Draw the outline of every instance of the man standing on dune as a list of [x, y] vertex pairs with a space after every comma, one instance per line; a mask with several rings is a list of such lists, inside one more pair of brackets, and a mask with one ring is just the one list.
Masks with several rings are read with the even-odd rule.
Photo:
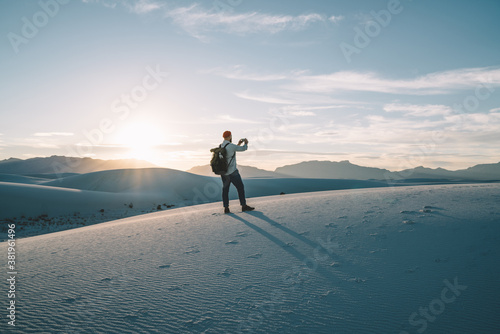
[[[242, 211], [251, 211], [255, 209], [247, 205], [246, 202], [244, 186], [243, 182], [236, 165], [236, 151], [246, 151], [248, 147], [248, 139], [241, 139], [236, 146], [232, 141], [232, 135], [230, 131], [224, 131], [223, 136], [224, 140], [220, 147], [225, 147], [226, 151], [226, 157], [228, 164], [227, 172], [221, 176], [223, 185], [222, 192], [222, 196], [225, 214], [230, 213], [229, 204], [229, 190], [231, 182], [235, 186], [238, 192], [239, 200], [242, 207]], [[244, 146], [240, 145], [244, 143]]]

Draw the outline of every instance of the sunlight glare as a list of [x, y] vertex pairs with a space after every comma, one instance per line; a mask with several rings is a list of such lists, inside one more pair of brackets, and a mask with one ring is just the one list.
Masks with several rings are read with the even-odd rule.
[[165, 137], [162, 130], [155, 124], [147, 122], [134, 122], [123, 126], [117, 135], [116, 140], [118, 144], [129, 149], [126, 157], [143, 160], [152, 161], [158, 156], [157, 147], [165, 142]]

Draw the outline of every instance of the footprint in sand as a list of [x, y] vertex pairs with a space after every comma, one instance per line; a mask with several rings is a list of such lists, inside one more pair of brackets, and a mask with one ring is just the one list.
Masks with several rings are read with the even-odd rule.
[[80, 296], [79, 297], [75, 297], [75, 298], [72, 297], [63, 299], [62, 302], [67, 303], [74, 303], [78, 300], [80, 300], [84, 298]]
[[231, 268], [226, 268], [226, 269], [217, 275], [222, 276], [228, 277], [234, 273], [234, 270]]
[[334, 297], [335, 297], [335, 291], [329, 290], [328, 291], [324, 293], [319, 296], [320, 299], [326, 299], [324, 298], [330, 299]]
[[347, 280], [347, 281], [359, 283], [364, 283], [368, 280], [366, 279], [365, 279], [357, 277], [354, 277]]
[[417, 212], [408, 210], [404, 210], [399, 212], [402, 214], [417, 214]]
[[247, 285], [244, 287], [240, 288], [241, 291], [245, 291], [256, 287], [252, 285]]
[[200, 332], [207, 333], [206, 329], [211, 327], [211, 324], [215, 321], [209, 316], [203, 316], [200, 318], [186, 321], [185, 324], [189, 327], [201, 329], [205, 329], [204, 331], [202, 330], [196, 330], [196, 332]]
[[195, 254], [200, 252], [198, 248], [195, 246], [190, 246], [188, 250], [183, 253], [188, 254]]
[[377, 232], [375, 233], [368, 234], [378, 240], [383, 239], [387, 239], [387, 235], [385, 234], [381, 234]]
[[262, 254], [258, 253], [248, 256], [247, 257], [247, 258], [251, 258], [258, 259], [262, 257]]

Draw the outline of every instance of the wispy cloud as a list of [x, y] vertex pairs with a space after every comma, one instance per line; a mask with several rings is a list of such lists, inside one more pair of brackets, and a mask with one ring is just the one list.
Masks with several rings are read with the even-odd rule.
[[390, 79], [384, 78], [377, 74], [372, 72], [363, 73], [361, 72], [343, 71], [324, 75], [306, 75], [297, 77], [287, 88], [300, 91], [328, 93], [338, 91], [361, 91], [385, 93], [400, 94], [422, 95], [427, 94], [444, 94], [459, 90], [474, 89], [480, 85], [484, 85], [490, 88], [500, 85], [500, 68], [492, 67], [484, 68], [470, 68], [431, 73], [426, 75], [411, 79]]
[[[445, 130], [454, 131], [469, 132], [473, 132], [480, 133], [484, 134], [488, 132], [500, 134], [500, 113], [496, 112], [491, 113], [483, 113], [461, 114], [457, 114], [446, 116], [445, 119], [447, 123]], [[497, 140], [500, 139], [500, 135], [496, 135]]]
[[71, 136], [75, 135], [73, 133], [63, 132], [39, 132], [32, 135], [39, 137], [46, 137], [63, 136]]
[[313, 13], [295, 16], [289, 15], [274, 15], [256, 12], [240, 13], [235, 13], [226, 11], [222, 12], [217, 12], [206, 9], [197, 4], [189, 6], [174, 9], [166, 12], [165, 16], [173, 20], [173, 22], [195, 37], [203, 39], [206, 33], [213, 31], [242, 35], [258, 33], [264, 33], [275, 34], [284, 31], [297, 31], [302, 30], [314, 23], [323, 22], [327, 19], [321, 14]]
[[156, 1], [144, 0], [138, 0], [129, 5], [129, 9], [133, 12], [140, 14], [144, 13], [148, 13], [162, 8], [165, 5]]
[[289, 154], [295, 156], [298, 154], [310, 156], [345, 156], [349, 154], [347, 153], [335, 152], [325, 152], [303, 151], [299, 151], [272, 149], [262, 149], [254, 151], [254, 154], [258, 156], [264, 156], [280, 154]]
[[454, 111], [451, 107], [443, 105], [429, 105], [431, 104], [424, 105], [404, 104], [400, 104], [392, 103], [384, 106], [384, 110], [387, 112], [402, 112], [406, 116], [424, 117], [435, 116], [442, 116], [451, 114]]
[[[357, 106], [349, 105], [344, 105], [341, 104], [337, 105], [321, 105], [317, 106], [307, 105], [289, 105], [281, 106], [277, 108], [272, 108], [270, 111], [271, 114], [276, 115], [280, 115], [296, 117], [309, 117], [318, 116], [322, 111], [344, 109], [348, 109], [357, 108]], [[362, 105], [360, 108], [364, 108]]]
[[200, 73], [205, 74], [211, 74], [230, 79], [240, 80], [257, 81], [276, 81], [290, 79], [297, 76], [302, 74], [306, 74], [306, 71], [289, 71], [285, 73], [263, 73], [253, 72], [243, 65], [235, 65], [230, 67], [218, 67], [206, 70], [200, 71]]
[[217, 118], [217, 122], [220, 123], [220, 122], [235, 123], [258, 124], [262, 123], [261, 122], [253, 120], [247, 119], [237, 118], [230, 115], [219, 115]]
[[259, 94], [251, 93], [247, 91], [243, 91], [245, 92], [238, 92], [234, 94], [236, 96], [243, 99], [272, 104], [297, 104], [294, 100], [278, 96], [274, 96], [270, 94]]
[[200, 121], [204, 124], [238, 124], [236, 123], [243, 124], [262, 124], [262, 122], [254, 120], [235, 117], [231, 115], [217, 115], [216, 117], [210, 118], [202, 118]]
[[360, 106], [366, 104], [366, 103], [358, 101], [353, 101], [336, 99], [324, 94], [306, 93], [289, 91], [278, 88], [274, 88], [262, 93], [254, 93], [249, 91], [237, 92], [233, 94], [240, 98], [264, 103], [288, 105], [312, 105], [321, 106], [330, 105], [328, 106], [337, 105], [339, 108], [346, 105], [355, 106]]
[[316, 113], [309, 111], [289, 111], [288, 114], [292, 116], [303, 117], [316, 116]]
[[136, 14], [143, 14], [158, 11], [166, 18], [170, 19], [173, 23], [181, 28], [189, 34], [194, 37], [205, 42], [209, 40], [208, 35], [214, 32], [241, 35], [259, 34], [263, 33], [268, 34], [275, 34], [286, 31], [299, 31], [307, 29], [312, 25], [319, 22], [337, 24], [345, 18], [341, 15], [328, 17], [324, 15], [316, 13], [310, 13], [299, 15], [273, 14], [265, 13], [254, 11], [250, 12], [238, 13], [231, 11], [216, 11], [213, 6], [207, 7], [199, 3], [195, 3], [187, 6], [179, 7], [175, 7], [174, 2], [155, 0], [81, 0], [86, 3], [98, 3], [109, 8], [114, 8], [119, 5]]
[[436, 72], [410, 79], [396, 79], [384, 78], [379, 74], [372, 72], [341, 71], [329, 74], [311, 75], [305, 70], [295, 70], [284, 73], [261, 73], [253, 72], [240, 64], [229, 68], [218, 68], [206, 71], [208, 73], [232, 79], [252, 81], [284, 81], [279, 88], [283, 91], [307, 93], [329, 94], [337, 92], [350, 91], [358, 91], [397, 94], [419, 95], [434, 94], [446, 94], [464, 90], [470, 90], [481, 89], [480, 94], [485, 94], [486, 90], [493, 91], [495, 87], [500, 86], [500, 68], [496, 67], [471, 68], [459, 69], [441, 72]]
[[328, 20], [334, 23], [337, 23], [343, 20], [344, 18], [344, 16], [332, 16], [328, 18]]
[[165, 3], [153, 0], [81, 0], [85, 3], [98, 3], [106, 7], [110, 8], [114, 8], [118, 5], [121, 5], [128, 9], [131, 12], [139, 14], [143, 14], [158, 10], [165, 7]]

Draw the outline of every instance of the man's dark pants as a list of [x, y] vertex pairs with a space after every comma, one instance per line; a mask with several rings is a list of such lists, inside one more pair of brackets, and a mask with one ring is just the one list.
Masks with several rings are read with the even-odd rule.
[[237, 188], [238, 194], [241, 206], [246, 205], [245, 192], [243, 182], [238, 170], [229, 175], [221, 175], [223, 186], [222, 193], [223, 203], [224, 207], [229, 207], [229, 191], [231, 183]]

